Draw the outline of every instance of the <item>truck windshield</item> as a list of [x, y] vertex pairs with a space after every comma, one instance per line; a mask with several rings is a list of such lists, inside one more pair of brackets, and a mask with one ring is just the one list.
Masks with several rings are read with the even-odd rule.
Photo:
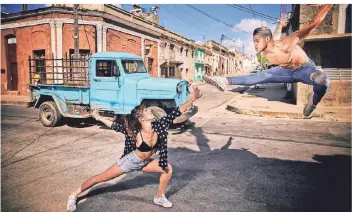
[[147, 73], [146, 69], [143, 62], [139, 60], [122, 60], [122, 65], [126, 74], [139, 73]]

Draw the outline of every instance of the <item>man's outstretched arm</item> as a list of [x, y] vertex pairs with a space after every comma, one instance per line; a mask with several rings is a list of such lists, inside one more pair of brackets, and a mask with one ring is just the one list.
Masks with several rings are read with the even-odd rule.
[[334, 6], [332, 5], [324, 5], [324, 6], [320, 8], [320, 9], [314, 18], [311, 23], [305, 26], [301, 29], [291, 34], [283, 39], [283, 47], [288, 51], [292, 50], [297, 44], [301, 42], [312, 33], [314, 29], [320, 25], [325, 18], [330, 9]]
[[287, 23], [283, 16], [281, 16], [280, 21], [279, 19], [278, 24], [273, 34], [273, 40], [279, 40], [281, 39], [282, 29], [284, 27], [286, 27]]

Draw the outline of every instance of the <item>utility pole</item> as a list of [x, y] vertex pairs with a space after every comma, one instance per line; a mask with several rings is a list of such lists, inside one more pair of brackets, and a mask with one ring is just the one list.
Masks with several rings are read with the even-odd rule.
[[79, 55], [79, 35], [78, 30], [79, 32], [78, 19], [78, 10], [79, 4], [74, 4], [74, 55], [75, 59], [78, 59]]
[[222, 71], [221, 66], [222, 68], [221, 63], [221, 59], [222, 47], [222, 43], [224, 35], [222, 33], [220, 41], [220, 48], [219, 61], [218, 70], [221, 75], [222, 73]]

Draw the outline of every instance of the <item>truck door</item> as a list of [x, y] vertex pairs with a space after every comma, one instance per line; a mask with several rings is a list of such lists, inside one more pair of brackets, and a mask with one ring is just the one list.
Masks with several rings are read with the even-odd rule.
[[114, 76], [114, 66], [118, 67], [118, 63], [116, 59], [106, 58], [97, 58], [92, 61], [91, 66], [91, 83], [90, 102], [92, 107], [97, 107], [102, 110], [115, 111], [122, 110], [124, 105], [123, 102], [124, 98], [123, 97], [122, 85], [123, 81], [123, 77], [119, 76]]

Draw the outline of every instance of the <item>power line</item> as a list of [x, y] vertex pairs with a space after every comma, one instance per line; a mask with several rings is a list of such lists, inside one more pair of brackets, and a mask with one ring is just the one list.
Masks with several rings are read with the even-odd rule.
[[254, 14], [261, 17], [268, 19], [277, 21], [278, 19], [274, 17], [258, 12], [253, 10], [251, 10], [242, 6], [234, 4], [229, 4], [227, 5], [236, 9], [244, 11], [249, 13]]
[[192, 17], [193, 19], [199, 21], [199, 23], [203, 26], [204, 26], [205, 29], [209, 29], [209, 25], [207, 25], [198, 20], [198, 18], [196, 18], [187, 12], [182, 8], [176, 4], [172, 5], [176, 7], [181, 11], [188, 16]]
[[217, 17], [212, 16], [205, 12], [204, 12], [201, 10], [191, 5], [187, 4], [185, 5], [189, 7], [190, 7], [195, 10], [203, 14], [212, 19], [225, 25], [231, 27], [229, 28], [233, 28], [237, 30], [245, 33], [252, 34], [252, 33], [246, 31], [240, 28], [234, 26], [226, 22], [216, 18]]
[[[253, 10], [250, 4], [249, 3], [250, 10], [253, 11]], [[256, 20], [256, 18], [254, 14], [255, 13], [252, 14], [255, 20]]]
[[175, 12], [173, 13], [180, 16], [179, 17], [183, 18], [186, 22], [187, 21], [195, 26], [200, 30], [201, 30], [202, 33], [206, 33], [204, 30], [205, 28], [201, 26], [189, 19], [184, 16], [183, 16], [177, 12], [177, 8], [176, 11], [172, 10], [174, 9], [167, 6], [171, 12]]
[[177, 13], [173, 13], [175, 12], [173, 11], [165, 5], [161, 5], [159, 6], [163, 7], [174, 15], [178, 17], [179, 18], [183, 19], [185, 22], [201, 31], [203, 33], [205, 33], [200, 27], [187, 19], [186, 19], [182, 16]]
[[[175, 13], [181, 16], [186, 20], [187, 20], [191, 23], [192, 23], [197, 26], [201, 29], [205, 29], [207, 27], [203, 27], [201, 26], [197, 23], [190, 19], [186, 18], [186, 16], [179, 13], [177, 8], [173, 7], [173, 5], [170, 5], [170, 7], [168, 6], [170, 10], [171, 10]], [[203, 32], [205, 32], [204, 30]]]

